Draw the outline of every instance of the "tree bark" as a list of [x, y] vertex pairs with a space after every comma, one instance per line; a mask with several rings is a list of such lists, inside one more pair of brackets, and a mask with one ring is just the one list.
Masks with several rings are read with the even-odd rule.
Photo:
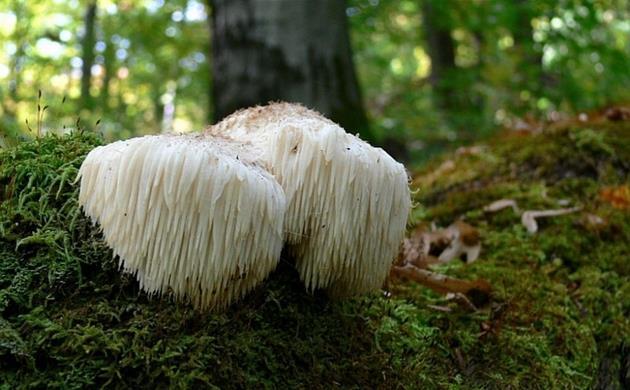
[[100, 98], [101, 109], [105, 112], [109, 112], [110, 108], [110, 101], [109, 103], [110, 95], [111, 81], [113, 78], [115, 71], [116, 54], [114, 49], [114, 45], [110, 38], [110, 37], [107, 33], [105, 43], [106, 41], [106, 46], [105, 50], [103, 54], [104, 60], [104, 74], [103, 83], [99, 98]]
[[535, 93], [539, 93], [541, 89], [553, 87], [555, 82], [552, 76], [544, 72], [542, 61], [543, 54], [541, 50], [537, 50], [535, 46], [534, 35], [532, 24], [532, 20], [539, 15], [536, 8], [536, 4], [525, 0], [519, 0], [514, 3], [516, 20], [513, 23], [513, 33], [515, 49], [520, 51], [521, 57], [523, 64], [520, 77], [523, 79], [520, 88], [526, 88], [531, 90]]
[[94, 61], [95, 29], [95, 25], [97, 5], [95, 0], [87, 5], [84, 21], [84, 34], [82, 40], [82, 65], [81, 88], [81, 92], [82, 106], [86, 108], [92, 108], [92, 98], [90, 94], [91, 80], [91, 71]]
[[366, 116], [361, 101], [361, 97], [353, 62], [345, 10], [345, 0], [209, 0], [212, 7], [212, 43], [214, 120], [218, 121], [237, 109], [276, 100], [298, 102], [319, 111], [351, 132], [360, 132], [364, 138], [370, 138]]
[[456, 88], [455, 83], [449, 82], [448, 77], [455, 69], [455, 46], [448, 23], [448, 16], [444, 8], [448, 8], [446, 4], [437, 3], [433, 0], [423, 0], [423, 24], [429, 55], [431, 59], [431, 69], [430, 80], [438, 106], [443, 109], [448, 110], [457, 109]]

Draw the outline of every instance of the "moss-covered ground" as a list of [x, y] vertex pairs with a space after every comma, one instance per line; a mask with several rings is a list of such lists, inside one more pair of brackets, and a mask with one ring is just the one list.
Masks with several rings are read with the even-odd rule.
[[[535, 135], [507, 135], [491, 140], [481, 148], [463, 150], [435, 161], [415, 174], [416, 202], [410, 225], [433, 222], [443, 226], [460, 217], [480, 230], [483, 246], [481, 258], [469, 266], [455, 261], [436, 270], [465, 279], [484, 278], [494, 286], [490, 301], [474, 310], [412, 283], [400, 287], [392, 298], [382, 294], [334, 303], [323, 296], [306, 294], [287, 258], [263, 286], [224, 313], [201, 313], [184, 304], [144, 296], [132, 277], [122, 275], [99, 234], [77, 207], [77, 186], [73, 182], [84, 155], [101, 140], [88, 133], [63, 136], [47, 136], [0, 152], [0, 388], [74, 388], [93, 387], [188, 388], [194, 386], [228, 388], [568, 388], [630, 388], [630, 213], [627, 207], [630, 163], [630, 122], [571, 124]], [[492, 201], [503, 198], [515, 199], [522, 209], [559, 208], [558, 203], [581, 206], [581, 212], [541, 221], [538, 234], [529, 235], [511, 208], [490, 215], [481, 209]]]

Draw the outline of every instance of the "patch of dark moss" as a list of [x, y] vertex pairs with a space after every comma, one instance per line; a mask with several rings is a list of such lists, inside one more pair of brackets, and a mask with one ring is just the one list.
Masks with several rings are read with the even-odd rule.
[[[598, 197], [601, 187], [628, 184], [629, 126], [623, 122], [612, 125], [551, 131], [525, 138], [505, 137], [492, 141], [482, 153], [449, 156], [456, 168], [432, 179], [430, 187], [422, 180], [445, 160], [436, 162], [418, 175], [419, 190], [412, 223], [449, 223], [462, 216], [479, 228], [483, 243], [482, 257], [470, 266], [455, 262], [439, 267], [439, 271], [465, 279], [486, 278], [495, 288], [489, 302], [473, 311], [415, 284], [401, 285], [394, 299], [379, 294], [335, 303], [320, 294], [306, 294], [289, 259], [284, 259], [276, 272], [245, 299], [221, 313], [203, 313], [167, 298], [151, 299], [139, 291], [133, 277], [122, 275], [99, 233], [77, 208], [76, 172], [85, 154], [102, 141], [91, 134], [46, 137], [0, 151], [0, 382], [11, 388], [149, 387], [292, 388], [352, 387], [357, 388], [622, 388], [628, 380], [627, 371], [630, 340], [630, 277], [627, 244], [630, 234], [630, 213], [616, 209]], [[538, 235], [531, 236], [519, 223], [520, 217], [510, 209], [494, 214], [483, 213], [482, 206], [501, 198], [514, 198], [522, 208], [553, 208], [561, 198], [584, 207], [581, 213], [545, 220]], [[605, 219], [605, 225], [593, 227], [582, 221], [586, 212]]]

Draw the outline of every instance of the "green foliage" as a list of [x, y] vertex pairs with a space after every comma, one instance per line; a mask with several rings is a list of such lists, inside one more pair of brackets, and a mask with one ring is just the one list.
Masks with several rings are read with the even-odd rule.
[[[87, 7], [91, 2], [0, 0], [0, 136], [10, 137], [12, 133], [5, 133], [19, 125], [22, 132], [27, 132], [24, 123], [27, 119], [34, 123], [38, 90], [43, 91], [42, 103], [50, 105], [54, 120], [45, 122], [45, 129], [74, 125], [78, 114], [84, 122], [93, 123], [100, 119], [99, 131], [108, 139], [129, 137], [133, 135], [161, 132], [165, 105], [173, 102], [177, 108], [172, 119], [176, 121], [175, 130], [198, 129], [208, 123], [209, 111], [210, 70], [208, 65], [209, 37], [204, 2], [191, 0], [158, 1], [146, 0], [132, 0], [121, 3], [107, 0], [97, 2], [93, 54], [94, 60], [90, 90], [93, 108], [88, 109], [80, 91], [84, 18]], [[5, 122], [14, 124], [11, 128], [5, 127]]]
[[[630, 99], [630, 73], [626, 70], [630, 59], [630, 17], [628, 0], [455, 1], [451, 0], [349, 0], [347, 10], [356, 64], [366, 106], [377, 139], [395, 150], [404, 144], [410, 151], [412, 161], [423, 161], [450, 145], [467, 143], [491, 132], [497, 125], [516, 126], [522, 116], [557, 118], [559, 113], [587, 111]], [[25, 120], [36, 118], [37, 90], [44, 91], [43, 103], [50, 105], [55, 121], [45, 121], [45, 129], [74, 124], [78, 112], [85, 122], [102, 121], [99, 129], [108, 140], [172, 129], [176, 131], [200, 129], [209, 123], [212, 116], [210, 39], [208, 17], [212, 10], [203, 0], [153, 0], [99, 1], [96, 14], [93, 76], [90, 89], [94, 108], [87, 110], [80, 91], [84, 15], [89, 2], [0, 0], [0, 145], [13, 143], [24, 127]], [[455, 60], [438, 89], [429, 77], [437, 65], [430, 53], [428, 42], [433, 33], [426, 28], [426, 3], [436, 9], [438, 26], [450, 31]], [[456, 106], [446, 109], [435, 103], [448, 97]]]
[[[417, 176], [419, 209], [413, 223], [435, 221], [445, 225], [462, 215], [480, 230], [483, 242], [482, 257], [470, 266], [450, 262], [439, 270], [461, 278], [486, 278], [495, 288], [491, 301], [474, 312], [415, 284], [402, 285], [393, 299], [379, 294], [335, 303], [320, 294], [306, 294], [288, 258], [262, 286], [223, 313], [200, 313], [187, 305], [142, 294], [132, 276], [121, 275], [110, 250], [105, 247], [97, 230], [78, 210], [75, 175], [85, 153], [102, 141], [91, 133], [43, 137], [0, 152], [0, 381], [11, 388], [30, 387], [73, 388], [102, 386], [113, 387], [328, 388], [333, 386], [364, 388], [585, 388], [606, 385], [621, 389], [629, 381], [624, 369], [630, 344], [630, 272], [627, 260], [627, 243], [630, 236], [630, 216], [599, 198], [601, 186], [628, 184], [629, 129], [625, 123], [562, 129], [526, 137], [509, 136], [491, 141], [481, 153], [461, 153], [451, 157], [456, 169], [425, 182], [441, 161], [437, 161]], [[541, 221], [541, 232], [530, 236], [510, 209], [491, 215], [481, 211], [486, 204], [503, 197], [515, 198], [522, 208], [554, 207], [560, 198], [583, 206], [585, 212]], [[586, 212], [599, 215], [607, 224], [593, 227], [582, 222]]]
[[[357, 66], [368, 107], [377, 132], [383, 138], [392, 137], [407, 140], [414, 160], [424, 160], [449, 144], [460, 144], [491, 133], [497, 124], [512, 127], [522, 124], [522, 117], [541, 118], [555, 118], [562, 112], [592, 111], [606, 105], [630, 100], [630, 76], [626, 69], [630, 60], [629, 9], [627, 1], [554, 0], [520, 1], [386, 0], [351, 0], [349, 13]], [[428, 42], [433, 32], [425, 29], [425, 4], [430, 4], [440, 16], [436, 23], [449, 30], [454, 48], [454, 68], [441, 70], [447, 74], [443, 86], [457, 106], [444, 111], [436, 102], [442, 97], [429, 78], [435, 63], [431, 58]]]

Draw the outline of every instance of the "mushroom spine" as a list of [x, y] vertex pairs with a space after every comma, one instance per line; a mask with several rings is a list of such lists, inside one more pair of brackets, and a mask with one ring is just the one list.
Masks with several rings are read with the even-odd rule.
[[336, 297], [364, 293], [381, 287], [400, 248], [411, 203], [405, 168], [379, 148], [373, 147], [317, 113], [295, 104], [277, 103], [236, 112], [201, 135], [166, 135], [141, 137], [96, 148], [88, 154], [79, 172], [81, 183], [79, 202], [88, 216], [101, 226], [105, 240], [125, 271], [135, 274], [142, 289], [150, 294], [171, 293], [177, 297], [190, 299], [198, 308], [222, 307], [239, 298], [263, 280], [277, 266], [283, 242], [294, 259], [301, 278], [309, 290], [324, 288]]
[[125, 271], [135, 274], [142, 289], [150, 294], [162, 294], [169, 291], [177, 297], [190, 299], [195, 306], [203, 308], [225, 306], [251, 289], [266, 277], [277, 265], [283, 241], [283, 223], [286, 204], [284, 192], [274, 178], [260, 166], [254, 150], [248, 145], [223, 138], [185, 135], [163, 135], [135, 138], [98, 147], [89, 153], [78, 172], [81, 180], [79, 202], [87, 215], [101, 226], [106, 243], [110, 246]]
[[285, 239], [291, 253], [296, 259], [297, 268], [308, 289], [325, 288], [335, 295], [351, 295], [367, 292], [381, 287], [401, 244], [411, 203], [408, 185], [408, 177], [405, 168], [380, 148], [375, 148], [357, 137], [347, 133], [338, 125], [315, 112], [295, 104], [275, 103], [267, 106], [251, 108], [237, 112], [205, 132], [210, 137], [222, 136], [253, 145], [261, 156], [261, 160], [282, 186], [287, 200], [287, 211], [285, 217]]

